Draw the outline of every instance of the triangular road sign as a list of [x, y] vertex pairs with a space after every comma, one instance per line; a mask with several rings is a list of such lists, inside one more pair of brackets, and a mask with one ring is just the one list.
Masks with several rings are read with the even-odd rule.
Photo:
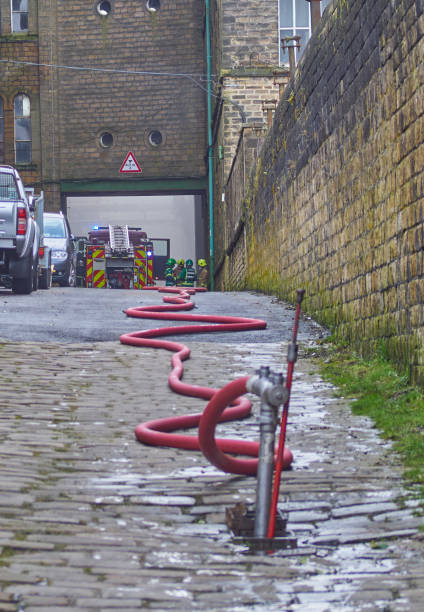
[[140, 166], [134, 156], [132, 152], [129, 152], [126, 157], [120, 168], [120, 173], [141, 173], [142, 171], [141, 167]]

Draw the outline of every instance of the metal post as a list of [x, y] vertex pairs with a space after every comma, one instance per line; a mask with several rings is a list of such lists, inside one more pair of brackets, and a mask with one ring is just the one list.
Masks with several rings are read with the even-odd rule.
[[257, 476], [256, 509], [254, 529], [254, 537], [265, 538], [267, 534], [271, 503], [274, 463], [275, 441], [275, 431], [278, 420], [278, 407], [286, 401], [288, 393], [284, 385], [284, 379], [282, 374], [273, 374], [268, 367], [263, 367], [258, 371], [257, 376], [250, 378], [246, 386], [247, 390], [261, 397], [260, 420], [260, 444]]
[[209, 286], [211, 291], [214, 291], [215, 258], [214, 251], [214, 198], [213, 175], [214, 164], [213, 163], [213, 147], [212, 124], [212, 77], [211, 73], [212, 67], [211, 25], [210, 20], [210, 0], [205, 0], [205, 20], [206, 42], [207, 90], [207, 125], [208, 177], [209, 220]]
[[272, 126], [273, 118], [273, 113], [275, 110], [277, 105], [277, 101], [275, 100], [266, 100], [262, 102], [262, 108], [263, 112], [266, 112], [267, 120], [267, 127], [269, 130]]
[[[288, 49], [289, 59], [289, 64], [290, 76], [294, 75], [296, 63], [295, 52], [295, 48], [300, 49], [300, 36], [294, 36], [292, 37], [286, 37], [281, 39], [281, 43], [283, 51]], [[294, 44], [286, 44], [290, 42]]]
[[315, 30], [321, 18], [321, 0], [306, 0], [310, 2], [310, 7], [311, 25], [312, 33]]

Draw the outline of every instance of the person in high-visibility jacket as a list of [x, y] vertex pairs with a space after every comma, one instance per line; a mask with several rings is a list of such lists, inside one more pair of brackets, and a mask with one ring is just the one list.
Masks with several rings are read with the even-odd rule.
[[173, 286], [177, 283], [175, 283], [175, 278], [173, 272], [176, 262], [176, 260], [172, 258], [171, 258], [166, 261], [165, 275], [165, 285], [168, 286]]
[[194, 287], [194, 283], [196, 279], [196, 272], [193, 266], [193, 262], [191, 259], [187, 259], [185, 263], [184, 269], [182, 271], [180, 275], [181, 285], [183, 286]]
[[179, 259], [176, 265], [173, 270], [173, 274], [175, 279], [175, 282], [177, 286], [182, 284], [181, 277], [181, 275], [184, 269], [184, 259]]
[[206, 288], [208, 287], [208, 283], [209, 277], [207, 263], [205, 259], [199, 259], [198, 261], [197, 280], [197, 286]]

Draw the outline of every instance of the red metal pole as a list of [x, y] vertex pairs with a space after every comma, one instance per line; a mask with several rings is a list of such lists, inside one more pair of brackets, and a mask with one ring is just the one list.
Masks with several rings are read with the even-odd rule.
[[275, 534], [275, 528], [282, 468], [283, 470], [283, 459], [286, 433], [290, 396], [294, 367], [297, 357], [297, 344], [296, 344], [299, 321], [300, 317], [301, 303], [303, 299], [305, 290], [297, 290], [297, 302], [292, 341], [289, 345], [288, 354], [288, 366], [286, 380], [286, 388], [288, 392], [288, 396], [283, 408], [281, 421], [280, 434], [275, 469], [274, 482], [271, 503], [267, 537], [272, 539]]

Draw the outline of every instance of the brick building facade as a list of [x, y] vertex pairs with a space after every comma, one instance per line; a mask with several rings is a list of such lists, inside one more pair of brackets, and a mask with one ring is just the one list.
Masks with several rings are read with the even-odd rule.
[[[0, 115], [2, 130], [0, 141], [0, 162], [17, 165], [26, 184], [44, 190], [48, 208], [59, 209], [64, 190], [84, 185], [83, 189], [138, 192], [152, 184], [151, 191], [169, 191], [190, 181], [190, 187], [198, 191], [204, 185], [206, 145], [204, 73], [204, 5], [198, 0], [106, 0], [87, 3], [77, 0], [71, 4], [55, 1], [49, 3], [33, 0], [0, 0]], [[25, 110], [31, 109], [25, 132], [29, 135], [30, 158], [21, 159], [17, 152], [20, 123], [13, 106], [18, 95], [25, 96]], [[143, 169], [136, 177], [118, 172], [129, 150]]]
[[[35, 0], [0, 0], [0, 163], [10, 163], [18, 167], [26, 184], [45, 191], [47, 209], [65, 208], [67, 195], [138, 193], [200, 193], [205, 200], [208, 169], [205, 21], [206, 0], [95, 0], [89, 3], [76, 0], [71, 5], [55, 0], [48, 3]], [[309, 9], [309, 2], [302, 0], [275, 0], [265, 6], [256, 0], [210, 0], [212, 51], [212, 72], [214, 208], [221, 218], [225, 211], [221, 201], [242, 130], [252, 123], [262, 130], [277, 104], [289, 76], [287, 64], [280, 65], [281, 13]], [[129, 150], [141, 166], [142, 173], [122, 175], [119, 171]], [[29, 115], [20, 121], [14, 106], [20, 101]], [[28, 139], [23, 143], [17, 143], [17, 126]], [[27, 157], [19, 158], [16, 151], [19, 146], [26, 147]]]

